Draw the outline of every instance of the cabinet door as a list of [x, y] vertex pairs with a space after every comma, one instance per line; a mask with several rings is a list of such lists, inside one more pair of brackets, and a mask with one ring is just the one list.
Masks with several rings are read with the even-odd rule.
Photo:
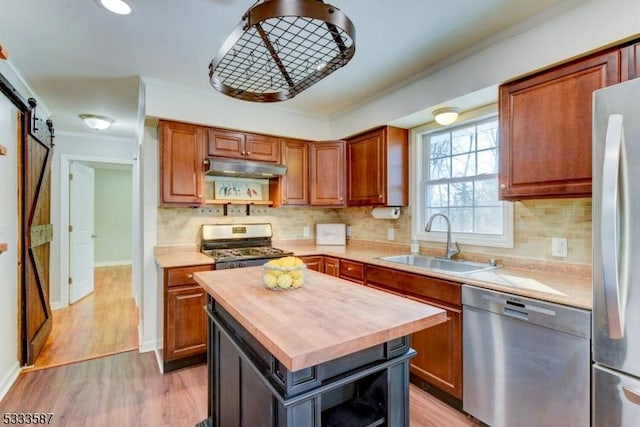
[[386, 204], [385, 180], [386, 172], [384, 130], [377, 130], [347, 141], [347, 205], [382, 205]]
[[640, 77], [640, 43], [639, 43], [623, 48], [622, 53], [622, 80], [624, 81], [629, 80]]
[[325, 257], [324, 259], [325, 265], [325, 274], [332, 275], [330, 276], [338, 277], [340, 273], [339, 269], [339, 265], [340, 263], [338, 258], [329, 257]]
[[161, 205], [198, 205], [204, 202], [204, 161], [205, 157], [204, 148], [205, 133], [204, 128], [187, 124], [161, 121], [159, 125], [160, 181]]
[[207, 318], [203, 307], [206, 303], [206, 292], [198, 285], [187, 285], [178, 287], [168, 288], [166, 292], [165, 305], [166, 309], [164, 349], [164, 360], [168, 361], [206, 352], [206, 334], [207, 328], [206, 324]]
[[300, 257], [307, 266], [308, 269], [324, 273], [324, 257], [322, 256], [302, 256], [304, 257]]
[[241, 132], [231, 131], [219, 129], [209, 129], [208, 133], [207, 154], [209, 156], [214, 156], [230, 158], [239, 158], [241, 159], [245, 157], [245, 134]]
[[282, 193], [281, 200], [282, 205], [308, 205], [309, 201], [309, 143], [302, 141], [284, 139], [282, 143], [282, 163], [287, 166], [287, 172], [285, 176], [281, 178], [281, 189]]
[[310, 148], [310, 204], [318, 206], [344, 206], [345, 202], [344, 197], [345, 166], [344, 149], [344, 141], [336, 141], [338, 142], [318, 143], [313, 143]]
[[274, 162], [280, 162], [280, 142], [278, 138], [263, 135], [251, 134], [246, 134], [245, 139], [245, 154], [247, 159], [259, 161]]
[[411, 346], [417, 351], [417, 355], [411, 361], [410, 369], [412, 373], [427, 382], [455, 397], [462, 399], [462, 325], [461, 321], [462, 315], [460, 310], [445, 306], [441, 306], [431, 301], [423, 300], [417, 300], [446, 310], [448, 319], [447, 321], [433, 327], [411, 334]]
[[527, 78], [500, 86], [500, 198], [511, 199], [591, 195], [592, 111], [592, 91], [620, 82], [620, 50], [588, 57]]

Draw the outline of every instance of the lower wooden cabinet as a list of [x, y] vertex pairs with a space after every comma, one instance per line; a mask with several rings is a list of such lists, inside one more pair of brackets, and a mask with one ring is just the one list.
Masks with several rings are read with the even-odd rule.
[[205, 361], [207, 347], [206, 343], [207, 321], [206, 313], [203, 308], [206, 304], [207, 292], [193, 280], [193, 273], [199, 271], [205, 271], [213, 269], [212, 265], [197, 266], [164, 269], [164, 311], [163, 358], [164, 372]]
[[324, 263], [324, 257], [320, 255], [321, 256], [304, 256], [300, 257], [307, 266], [308, 269], [316, 271], [323, 273], [325, 272]]
[[413, 334], [411, 338], [411, 345], [417, 352], [417, 356], [411, 359], [410, 372], [425, 381], [457, 398], [462, 400], [462, 315], [461, 310], [437, 304], [431, 301], [421, 300], [420, 301], [446, 310], [448, 319], [446, 322]]
[[340, 271], [339, 273], [339, 268], [340, 260], [337, 258], [324, 256], [324, 269], [325, 269], [324, 273], [335, 277], [339, 277]]
[[365, 285], [419, 301], [446, 310], [448, 319], [446, 322], [413, 334], [411, 346], [417, 351], [417, 356], [411, 360], [410, 371], [414, 375], [435, 387], [458, 399], [462, 399], [462, 318], [460, 284], [454, 282], [382, 267], [366, 265]]

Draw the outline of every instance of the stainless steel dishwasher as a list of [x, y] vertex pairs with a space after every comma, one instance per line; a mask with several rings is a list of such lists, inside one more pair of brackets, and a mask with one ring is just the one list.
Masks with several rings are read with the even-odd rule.
[[565, 306], [464, 285], [462, 289], [463, 319], [463, 410], [492, 427], [513, 426], [571, 426], [584, 427], [590, 425], [590, 312]]

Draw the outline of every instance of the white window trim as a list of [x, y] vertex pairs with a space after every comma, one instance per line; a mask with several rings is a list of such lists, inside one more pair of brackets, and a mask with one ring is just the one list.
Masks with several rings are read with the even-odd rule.
[[[439, 242], [446, 242], [446, 232], [425, 232], [424, 229], [428, 218], [425, 218], [425, 211], [420, 208], [424, 205], [423, 195], [421, 189], [422, 177], [422, 152], [421, 135], [431, 131], [441, 130], [445, 128], [434, 123], [430, 123], [410, 130], [410, 156], [411, 160], [410, 175], [411, 214], [412, 220], [412, 237], [420, 241]], [[458, 243], [476, 246], [514, 248], [514, 210], [512, 202], [503, 202], [504, 234], [500, 235], [473, 233], [451, 233], [451, 240]], [[461, 115], [460, 119], [451, 127], [488, 118], [497, 114], [497, 104], [488, 106], [477, 109]]]

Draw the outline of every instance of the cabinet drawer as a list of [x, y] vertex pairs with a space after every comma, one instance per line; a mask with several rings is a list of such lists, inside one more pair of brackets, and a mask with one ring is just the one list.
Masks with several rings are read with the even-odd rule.
[[364, 279], [364, 266], [362, 263], [341, 259], [339, 265], [340, 277], [360, 283], [362, 283]]
[[414, 296], [440, 302], [454, 306], [461, 307], [461, 295], [460, 284], [444, 280], [401, 271], [374, 266], [369, 265], [366, 274], [366, 284], [391, 290], [409, 296]]
[[165, 272], [166, 278], [166, 282], [168, 287], [192, 284], [196, 283], [193, 277], [193, 273], [200, 271], [208, 271], [213, 269], [211, 265], [203, 265], [199, 266], [194, 266], [174, 268], [167, 269]]

